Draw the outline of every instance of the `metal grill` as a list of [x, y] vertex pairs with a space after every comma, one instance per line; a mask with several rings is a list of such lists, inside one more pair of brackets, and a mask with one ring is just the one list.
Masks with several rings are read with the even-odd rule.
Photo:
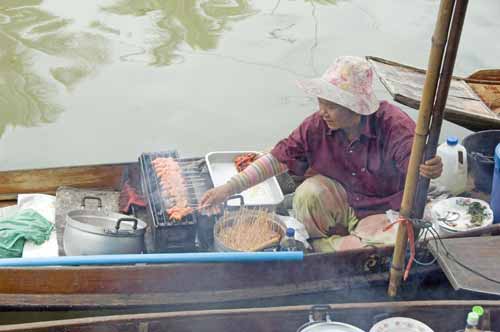
[[154, 212], [154, 219], [156, 224], [168, 226], [191, 224], [196, 223], [196, 213], [190, 214], [178, 221], [169, 219], [168, 217], [167, 210], [175, 206], [175, 200], [165, 192], [160, 183], [160, 179], [153, 167], [152, 163], [154, 159], [171, 157], [178, 163], [181, 169], [181, 173], [184, 179], [187, 193], [187, 206], [196, 209], [199, 201], [204, 193], [212, 187], [211, 181], [207, 170], [203, 158], [199, 158], [179, 159], [176, 152], [161, 152], [159, 153], [148, 153], [141, 155], [140, 160], [142, 171], [144, 181], [146, 185], [145, 192], [150, 203], [152, 212]]
[[189, 158], [183, 159], [179, 158], [176, 151], [165, 151], [167, 152], [145, 153], [140, 156], [139, 161], [141, 168], [143, 190], [147, 199], [148, 207], [153, 221], [154, 227], [152, 227], [156, 251], [177, 251], [190, 250], [195, 249], [196, 225], [201, 216], [196, 211], [187, 215], [180, 220], [170, 220], [167, 211], [175, 205], [173, 197], [169, 196], [160, 183], [160, 179], [153, 166], [153, 161], [157, 158], [172, 158], [177, 162], [180, 167], [182, 176], [184, 179], [187, 195], [187, 205], [195, 210], [203, 194], [209, 189], [213, 187], [204, 158]]

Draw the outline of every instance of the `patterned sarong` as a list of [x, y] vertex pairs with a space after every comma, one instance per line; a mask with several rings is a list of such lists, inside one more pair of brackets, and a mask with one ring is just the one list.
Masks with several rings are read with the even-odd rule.
[[293, 202], [293, 207], [296, 218], [303, 223], [310, 236], [312, 245], [315, 251], [322, 252], [328, 252], [357, 249], [369, 246], [385, 245], [394, 243], [397, 227], [383, 233], [383, 228], [388, 225], [389, 221], [385, 215], [375, 215], [367, 217], [359, 221], [352, 208], [348, 204], [346, 191], [340, 183], [325, 176], [316, 175], [304, 181], [296, 190]]

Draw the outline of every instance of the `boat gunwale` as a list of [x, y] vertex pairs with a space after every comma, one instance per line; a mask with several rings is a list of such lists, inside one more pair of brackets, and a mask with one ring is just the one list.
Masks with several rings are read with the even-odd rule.
[[[124, 314], [56, 320], [48, 321], [4, 325], [0, 326], [0, 331], [15, 331], [62, 328], [96, 325], [111, 324], [129, 324], [172, 319], [200, 319], [211, 316], [215, 318], [247, 317], [250, 315], [269, 315], [299, 313], [304, 312], [304, 318], [310, 312], [312, 304], [290, 306], [224, 309], [198, 310], [128, 314]], [[402, 312], [405, 310], [412, 310], [416, 311], [430, 309], [436, 310], [437, 309], [447, 310], [469, 308], [480, 303], [485, 308], [491, 312], [497, 312], [500, 308], [500, 300], [427, 300], [425, 301], [389, 301], [354, 303], [338, 303], [328, 304], [333, 312], [338, 312], [354, 310], [392, 310], [396, 312]]]

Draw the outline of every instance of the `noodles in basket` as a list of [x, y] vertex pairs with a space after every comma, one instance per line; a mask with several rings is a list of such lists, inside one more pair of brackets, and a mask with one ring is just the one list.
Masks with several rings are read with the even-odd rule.
[[282, 231], [279, 226], [272, 221], [275, 219], [275, 214], [262, 209], [256, 210], [246, 208], [242, 208], [235, 212], [230, 211], [225, 213], [222, 218], [218, 223], [216, 229], [216, 234], [220, 242], [229, 249], [240, 251], [257, 251], [276, 244], [280, 242]]

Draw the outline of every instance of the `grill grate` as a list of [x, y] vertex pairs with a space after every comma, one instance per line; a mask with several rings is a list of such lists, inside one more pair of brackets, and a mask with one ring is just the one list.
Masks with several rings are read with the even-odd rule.
[[153, 219], [158, 226], [176, 226], [190, 224], [195, 224], [197, 213], [191, 213], [178, 221], [169, 219], [167, 211], [175, 205], [175, 200], [163, 190], [160, 180], [154, 169], [152, 161], [158, 158], [173, 158], [179, 165], [181, 169], [181, 173], [184, 179], [187, 192], [187, 206], [195, 209], [198, 205], [199, 200], [206, 191], [213, 187], [210, 177], [203, 158], [194, 158], [180, 159], [175, 151], [166, 151], [168, 152], [146, 153], [141, 155], [140, 160], [143, 176], [145, 183], [145, 191], [153, 213]]
[[196, 212], [187, 215], [180, 220], [171, 220], [168, 215], [167, 210], [175, 205], [175, 203], [172, 197], [165, 193], [160, 183], [160, 180], [153, 166], [153, 161], [157, 158], [173, 158], [179, 165], [186, 184], [187, 196], [187, 204], [189, 207], [196, 208], [203, 194], [208, 190], [213, 187], [204, 158], [192, 158], [180, 159], [176, 151], [165, 151], [167, 152], [144, 153], [140, 156], [139, 161], [141, 168], [141, 175], [143, 190], [147, 199], [148, 209], [150, 212], [154, 226], [152, 229], [155, 246], [155, 251], [177, 251], [192, 250], [195, 248], [196, 226], [199, 220], [205, 218]]

